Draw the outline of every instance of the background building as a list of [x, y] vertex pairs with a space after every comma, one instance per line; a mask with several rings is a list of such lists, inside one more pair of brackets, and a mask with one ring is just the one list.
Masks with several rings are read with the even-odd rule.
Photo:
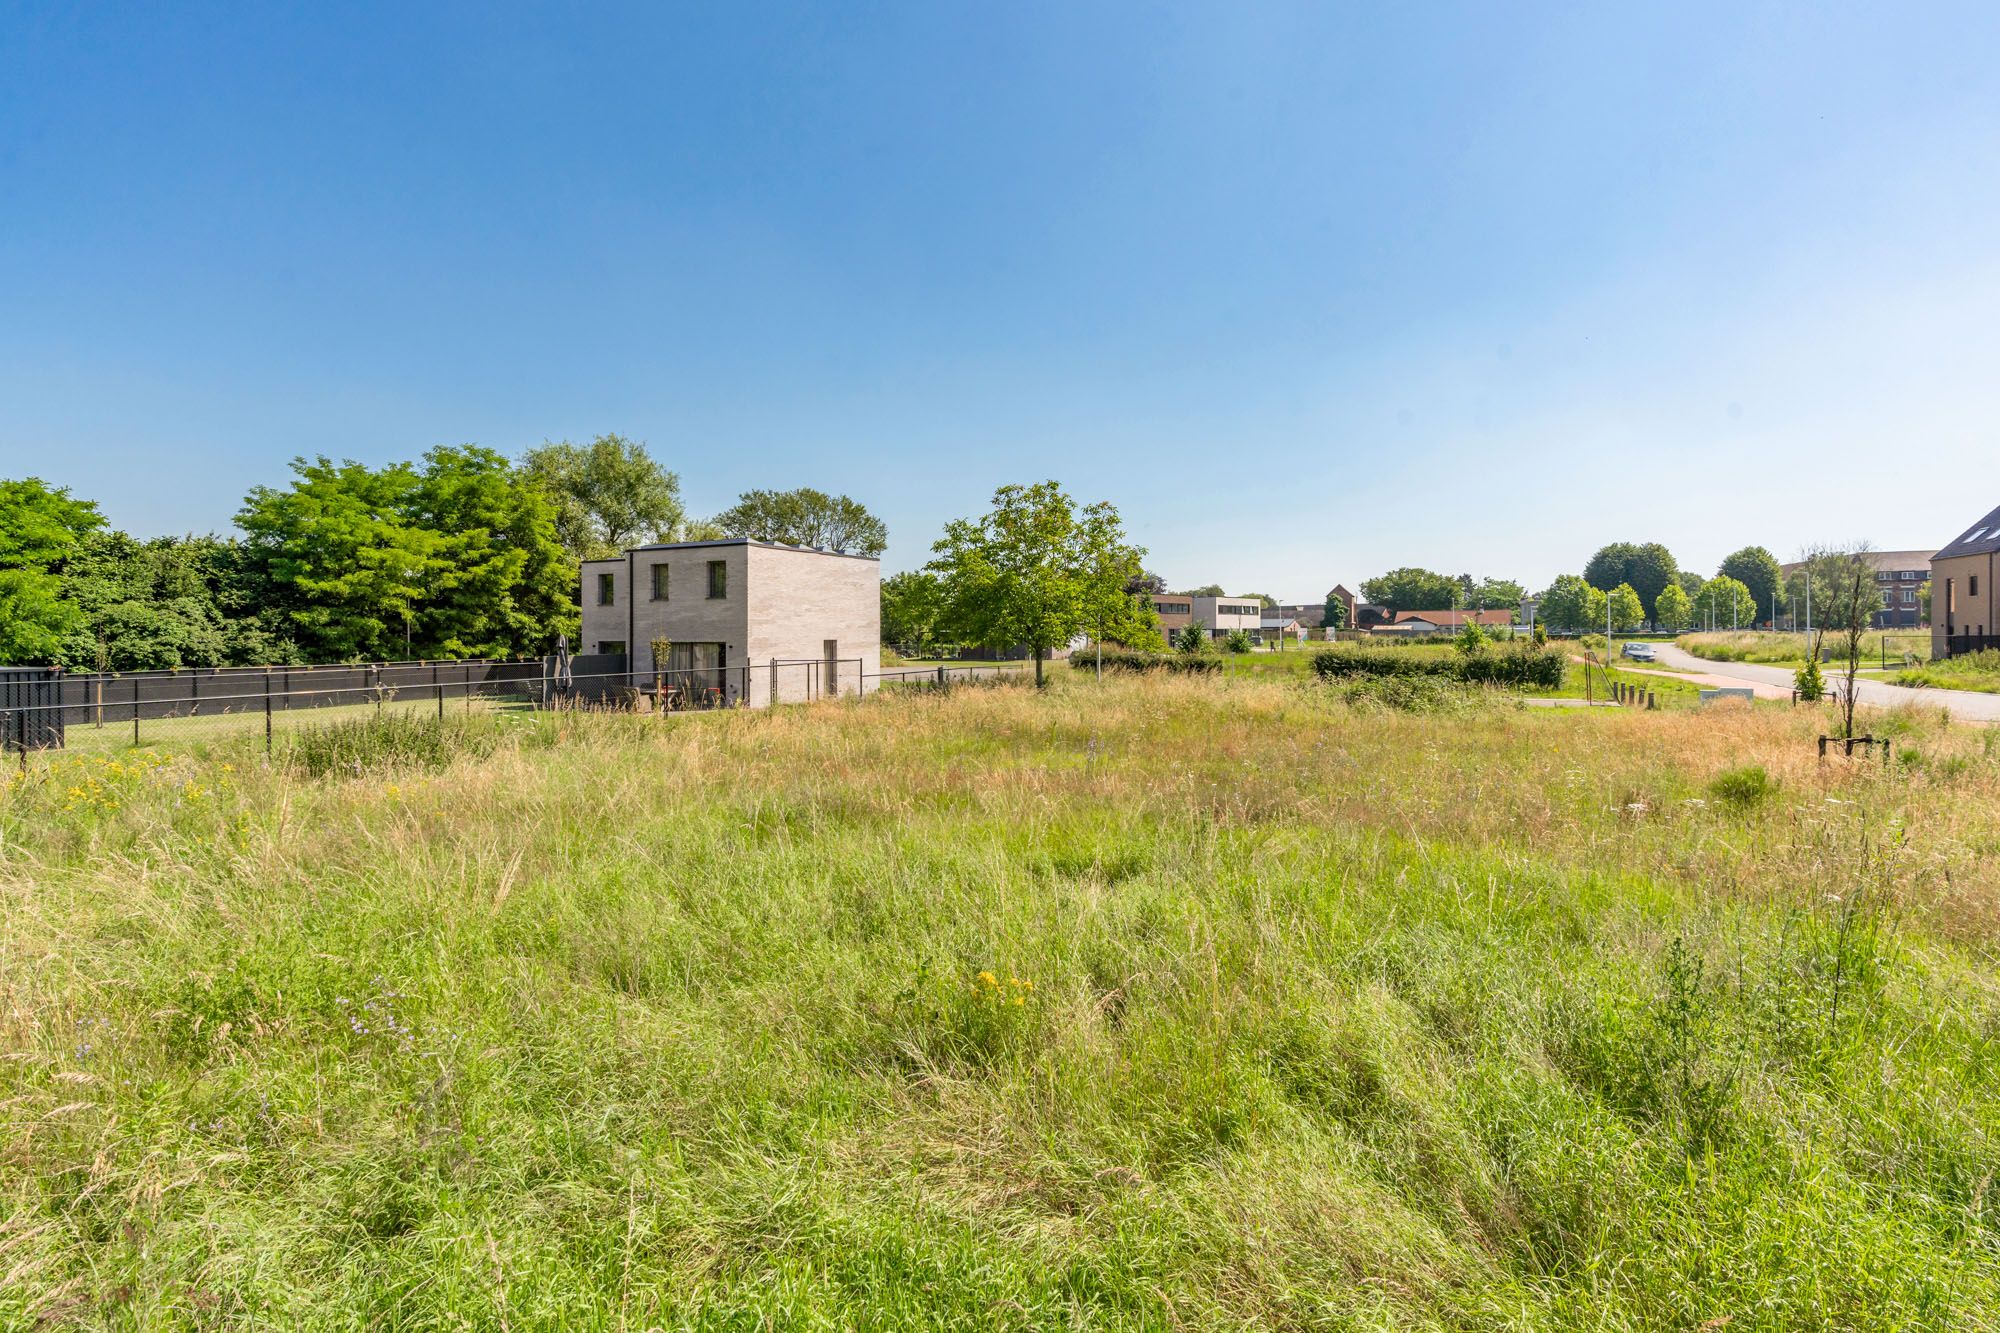
[[[1863, 558], [1874, 571], [1878, 590], [1882, 595], [1883, 607], [1871, 620], [1874, 628], [1917, 627], [1925, 624], [1920, 595], [1922, 584], [1932, 576], [1933, 553], [1926, 550], [1863, 552]], [[1803, 567], [1801, 561], [1780, 565], [1788, 585]], [[1795, 611], [1799, 624], [1803, 626], [1805, 618], [1802, 606]], [[1768, 610], [1760, 610], [1759, 616], [1768, 615]]]

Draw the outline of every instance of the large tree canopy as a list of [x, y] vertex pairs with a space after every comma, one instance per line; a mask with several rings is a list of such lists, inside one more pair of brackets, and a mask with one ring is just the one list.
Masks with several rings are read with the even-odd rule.
[[0, 480], [0, 664], [36, 664], [58, 660], [65, 640], [83, 621], [81, 609], [66, 595], [54, 567], [75, 550], [83, 539], [103, 524], [94, 502], [73, 499], [66, 489], [51, 488], [37, 478], [21, 480]]
[[1116, 508], [1104, 501], [1079, 508], [1055, 481], [1006, 486], [995, 491], [991, 512], [980, 518], [954, 520], [936, 544], [928, 570], [939, 578], [945, 594], [948, 626], [964, 639], [990, 647], [1024, 645], [1034, 654], [1038, 684], [1047, 654], [1089, 630], [1109, 638], [1128, 638], [1155, 615], [1125, 588], [1142, 573], [1143, 550], [1128, 543]]
[[940, 622], [946, 609], [943, 585], [936, 575], [920, 571], [907, 571], [883, 580], [880, 589], [882, 639], [888, 644], [922, 656], [935, 641]]
[[1543, 624], [1571, 632], [1586, 632], [1603, 627], [1605, 619], [1605, 594], [1579, 576], [1566, 574], [1558, 577], [1539, 599], [1538, 620]]
[[1717, 572], [1736, 580], [1747, 589], [1757, 609], [1753, 619], [1775, 618], [1777, 604], [1782, 595], [1784, 578], [1780, 564], [1769, 550], [1761, 546], [1746, 546], [1725, 558]]
[[297, 459], [291, 488], [254, 488], [239, 515], [251, 568], [269, 588], [312, 661], [398, 656], [449, 657], [539, 651], [558, 630], [574, 631], [573, 567], [555, 538], [555, 507], [544, 490], [492, 450], [465, 446], [431, 450], [421, 468], [404, 462], [373, 470], [359, 463]]
[[170, 669], [194, 666], [251, 665], [300, 661], [300, 655], [245, 565], [243, 547], [236, 540], [204, 535], [141, 541], [121, 532], [92, 533], [63, 561], [62, 586], [83, 613], [83, 622], [66, 638], [61, 659], [73, 669], [124, 671]]
[[1414, 567], [1403, 567], [1364, 581], [1361, 590], [1366, 600], [1394, 611], [1431, 610], [1450, 609], [1462, 595], [1458, 580], [1452, 576]]
[[656, 463], [643, 444], [607, 433], [582, 446], [568, 442], [549, 443], [527, 451], [521, 461], [522, 470], [551, 497], [555, 507], [554, 532], [563, 547], [576, 560], [613, 556], [640, 542], [679, 539], [686, 521], [677, 475]]
[[1583, 579], [1594, 588], [1614, 589], [1621, 584], [1630, 584], [1641, 599], [1646, 620], [1657, 619], [1658, 597], [1666, 586], [1677, 581], [1678, 564], [1663, 544], [1618, 542], [1602, 547], [1593, 556], [1583, 571]]
[[737, 504], [717, 515], [714, 522], [728, 535], [879, 558], [887, 543], [886, 525], [858, 502], [845, 495], [832, 496], [809, 487], [785, 491], [753, 490], [739, 496]]

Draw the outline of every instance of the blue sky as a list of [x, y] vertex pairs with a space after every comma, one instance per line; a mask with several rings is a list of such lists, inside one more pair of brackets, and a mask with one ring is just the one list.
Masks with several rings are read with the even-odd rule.
[[812, 485], [855, 494], [890, 523], [889, 568], [918, 565], [944, 521], [980, 510], [995, 484], [1057, 477], [1082, 499], [1111, 498], [1166, 578], [1303, 599], [1402, 563], [1543, 583], [1610, 539], [1660, 540], [1704, 572], [1735, 546], [1865, 538], [1885, 547], [1939, 545], [2000, 500], [2000, 5], [1104, 5], [1069, 3], [980, 6], [0, 6], [0, 475], [36, 474], [100, 500], [112, 522], [144, 534], [225, 528], [249, 485], [281, 482], [295, 453], [386, 461], [469, 440], [506, 450], [612, 430], [642, 439], [680, 474], [692, 510], [712, 513], [748, 486]]

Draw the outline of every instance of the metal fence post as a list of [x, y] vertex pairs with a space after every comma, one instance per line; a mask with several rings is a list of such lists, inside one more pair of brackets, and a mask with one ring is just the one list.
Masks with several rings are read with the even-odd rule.
[[272, 705], [271, 674], [267, 669], [263, 677], [263, 702], [265, 751], [268, 759], [272, 751]]
[[434, 662], [431, 669], [433, 687], [436, 698], [437, 717], [442, 721], [444, 717], [444, 697], [440, 677], [439, 668]]
[[133, 744], [136, 748], [140, 743], [140, 705], [139, 701], [140, 687], [139, 678], [135, 675], [132, 681], [132, 706]]

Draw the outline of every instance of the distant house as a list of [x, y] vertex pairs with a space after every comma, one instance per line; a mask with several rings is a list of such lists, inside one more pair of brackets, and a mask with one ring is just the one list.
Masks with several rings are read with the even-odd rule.
[[[615, 558], [582, 562], [582, 645], [585, 652], [625, 656], [625, 672], [638, 689], [670, 689], [684, 702], [763, 705], [773, 701], [862, 692], [864, 672], [877, 669], [880, 659], [879, 562], [872, 558], [738, 538], [634, 547]], [[665, 659], [656, 661], [655, 644], [667, 645]]]
[[1384, 606], [1365, 602], [1355, 603], [1350, 627], [1358, 629], [1372, 629], [1394, 623], [1396, 613]]
[[1933, 656], [1938, 657], [2000, 646], [2000, 589], [1996, 589], [1996, 563], [2000, 563], [2000, 509], [1996, 509], [1931, 557], [1928, 574], [1931, 583]]
[[1276, 608], [1276, 614], [1297, 620], [1302, 629], [1324, 628], [1326, 605], [1329, 600], [1339, 601], [1346, 609], [1345, 627], [1353, 628], [1355, 624], [1355, 595], [1341, 585], [1336, 585], [1320, 602], [1293, 604], [1282, 604]]
[[1169, 636], [1191, 623], [1202, 625], [1212, 639], [1240, 630], [1255, 636], [1260, 628], [1264, 612], [1261, 602], [1255, 598], [1223, 597], [1166, 593], [1151, 596], [1152, 606], [1160, 619], [1163, 632]]
[[[1924, 624], [1920, 593], [1921, 585], [1930, 578], [1934, 553], [1922, 550], [1863, 552], [1861, 558], [1873, 569], [1878, 590], [1882, 596], [1883, 606], [1870, 623], [1876, 628], [1918, 627]], [[1791, 562], [1780, 567], [1788, 583], [1803, 566], [1802, 562]], [[1803, 622], [1803, 607], [1799, 617]]]
[[1259, 628], [1255, 636], [1258, 642], [1268, 644], [1287, 640], [1296, 642], [1305, 639], [1306, 629], [1297, 618], [1286, 615], [1267, 613], [1261, 618]]
[[1487, 630], [1502, 629], [1514, 624], [1514, 611], [1504, 610], [1434, 610], [1396, 612], [1391, 622], [1382, 631], [1411, 634], [1460, 633], [1468, 622]]

